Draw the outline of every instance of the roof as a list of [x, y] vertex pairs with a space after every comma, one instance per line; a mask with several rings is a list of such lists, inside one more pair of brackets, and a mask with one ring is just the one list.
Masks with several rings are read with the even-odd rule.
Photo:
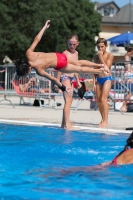
[[97, 9], [99, 9], [106, 6], [110, 4], [114, 4], [115, 6], [115, 8], [116, 6], [119, 11], [120, 9], [117, 4], [113, 1], [109, 1], [111, 2], [102, 3], [96, 2], [95, 3], [97, 7]]
[[131, 22], [133, 22], [133, 14], [132, 16], [133, 5], [129, 3], [130, 4], [128, 4], [124, 6], [117, 12], [115, 16], [111, 17], [107, 16], [103, 16], [102, 19], [102, 23], [114, 23], [112, 24], [116, 23], [119, 24], [117, 23], [125, 24], [123, 23], [128, 24]]

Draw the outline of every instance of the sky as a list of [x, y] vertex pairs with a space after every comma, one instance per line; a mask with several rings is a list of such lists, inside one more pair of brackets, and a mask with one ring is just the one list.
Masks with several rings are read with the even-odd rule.
[[[121, 7], [131, 2], [133, 5], [133, 0], [114, 0], [114, 1], [118, 6], [118, 7], [122, 8]], [[95, 1], [91, 0], [94, 2], [96, 1], [101, 3], [111, 2], [113, 0], [95, 0]]]

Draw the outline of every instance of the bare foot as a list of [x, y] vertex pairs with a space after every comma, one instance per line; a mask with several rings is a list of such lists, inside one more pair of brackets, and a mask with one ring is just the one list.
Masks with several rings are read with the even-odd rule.
[[68, 126], [70, 127], [67, 127], [64, 129], [69, 130], [80, 130], [80, 128], [72, 126]]
[[122, 106], [120, 109], [120, 111], [125, 112], [127, 112], [127, 110], [126, 106]]
[[75, 127], [71, 125], [69, 126], [65, 126], [63, 127], [64, 126], [60, 127], [67, 130], [80, 130], [81, 128], [79, 127]]
[[73, 130], [81, 130], [81, 128], [79, 127], [73, 127], [72, 131]]
[[103, 122], [103, 121], [102, 119], [98, 126], [100, 126]]
[[100, 123], [98, 127], [101, 128], [107, 128], [108, 127], [108, 123], [107, 122], [104, 122]]
[[97, 126], [100, 127], [102, 123], [102, 122]]
[[67, 126], [66, 123], [62, 123], [61, 126], [61, 128], [66, 129], [70, 127], [72, 127], [71, 123], [67, 123], [69, 124]]

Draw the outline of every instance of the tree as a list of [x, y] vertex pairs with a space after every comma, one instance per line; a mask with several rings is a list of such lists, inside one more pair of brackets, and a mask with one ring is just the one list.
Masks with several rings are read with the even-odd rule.
[[94, 10], [94, 4], [88, 0], [79, 0], [81, 1], [73, 0], [74, 1], [69, 0], [65, 1], [65, 0], [30, 0], [1, 0], [0, 3], [0, 48], [0, 63], [2, 63], [3, 56], [7, 55], [13, 60], [19, 57], [25, 57], [25, 52], [32, 42], [34, 38], [39, 31], [42, 27], [47, 19], [51, 19], [51, 25], [49, 29], [45, 33], [41, 41], [35, 51], [49, 52], [60, 51], [62, 52], [66, 47], [66, 40], [69, 34], [76, 33], [79, 37], [80, 43], [79, 50], [79, 54], [80, 58], [85, 59], [91, 60], [95, 52], [95, 43], [94, 38], [100, 31], [101, 15]]

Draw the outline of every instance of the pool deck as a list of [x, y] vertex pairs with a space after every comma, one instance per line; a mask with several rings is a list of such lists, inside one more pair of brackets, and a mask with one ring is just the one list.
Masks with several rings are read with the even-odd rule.
[[[34, 107], [33, 104], [34, 99], [30, 99], [31, 101], [31, 105], [27, 104], [23, 105], [19, 105], [20, 98], [18, 97], [14, 97], [11, 96], [6, 98], [10, 100], [14, 104], [15, 108], [13, 108], [9, 101], [3, 100], [0, 104], [0, 122], [3, 122], [7, 120], [12, 122], [12, 120], [18, 122], [27, 122], [31, 123], [32, 122], [37, 124], [42, 123], [52, 125], [60, 126], [62, 117], [62, 111], [63, 105], [64, 103], [62, 98], [58, 98], [57, 102], [63, 104], [55, 109], [51, 107], [39, 108], [41, 107]], [[94, 129], [92, 130], [98, 129], [98, 125], [101, 119], [99, 111], [90, 109], [90, 102], [89, 100], [85, 100], [79, 105], [78, 110], [75, 110], [75, 105], [76, 107], [77, 100], [73, 100], [70, 117], [71, 123], [75, 126], [85, 127], [89, 129]], [[126, 113], [122, 114], [121, 112], [115, 112], [111, 109], [109, 112], [109, 129], [114, 129], [117, 131], [130, 132], [132, 131], [125, 131], [126, 128], [133, 127], [133, 113]], [[50, 105], [52, 106], [54, 103], [52, 99]], [[0, 95], [0, 100], [3, 99], [3, 95]], [[48, 100], [44, 100], [46, 105], [48, 102]], [[27, 98], [24, 99], [28, 102], [29, 102]]]

